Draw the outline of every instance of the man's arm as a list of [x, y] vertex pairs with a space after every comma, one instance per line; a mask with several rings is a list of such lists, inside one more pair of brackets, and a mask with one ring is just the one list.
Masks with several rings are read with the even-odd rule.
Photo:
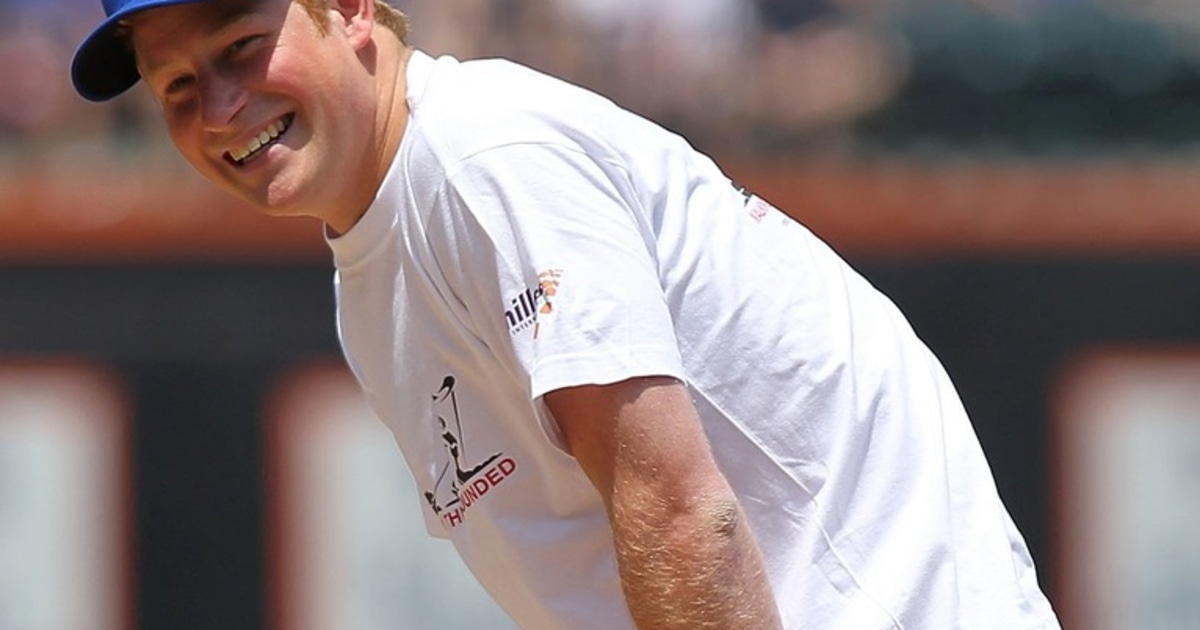
[[737, 499], [717, 466], [686, 387], [673, 378], [657, 377], [633, 379], [612, 385], [571, 387], [549, 393], [544, 397], [572, 453], [604, 499], [612, 527], [619, 571], [628, 605], [639, 628], [733, 629], [766, 630], [782, 627], [761, 554]]

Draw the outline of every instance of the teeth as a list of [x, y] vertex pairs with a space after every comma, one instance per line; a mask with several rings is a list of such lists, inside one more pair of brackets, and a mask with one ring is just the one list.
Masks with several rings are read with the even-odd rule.
[[239, 150], [234, 150], [230, 151], [230, 157], [236, 162], [240, 163], [284, 132], [288, 126], [284, 119], [280, 119], [271, 124], [254, 138], [249, 141], [246, 146]]

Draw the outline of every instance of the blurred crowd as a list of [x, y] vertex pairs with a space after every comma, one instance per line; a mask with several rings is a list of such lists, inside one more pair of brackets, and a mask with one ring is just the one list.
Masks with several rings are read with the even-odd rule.
[[[1200, 3], [1193, 0], [392, 0], [413, 17], [412, 43], [425, 51], [468, 58], [506, 56], [592, 88], [687, 135], [713, 153], [897, 150], [936, 145], [978, 150], [1000, 142], [1015, 146], [1071, 145], [1104, 136], [1122, 144], [1188, 142], [1199, 135], [1189, 128], [1200, 118], [1192, 92], [1200, 93]], [[99, 107], [83, 102], [71, 90], [67, 73], [73, 49], [102, 12], [97, 0], [0, 0], [0, 158], [157, 154], [163, 141], [151, 101], [141, 89]]]

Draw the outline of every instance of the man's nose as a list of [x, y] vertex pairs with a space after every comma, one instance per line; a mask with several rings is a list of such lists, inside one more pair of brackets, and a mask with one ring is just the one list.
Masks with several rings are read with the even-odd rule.
[[229, 126], [235, 118], [238, 112], [244, 107], [246, 91], [237, 81], [219, 72], [209, 72], [199, 78], [201, 91], [202, 123], [207, 130], [220, 130]]

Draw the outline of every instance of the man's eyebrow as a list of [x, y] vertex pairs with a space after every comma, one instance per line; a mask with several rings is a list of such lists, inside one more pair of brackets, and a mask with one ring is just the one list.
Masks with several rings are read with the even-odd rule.
[[242, 23], [255, 18], [260, 14], [252, 10], [252, 7], [243, 7], [238, 9], [220, 17], [218, 21], [219, 26], [210, 33], [209, 39], [221, 39], [229, 31], [234, 30], [240, 27]]

